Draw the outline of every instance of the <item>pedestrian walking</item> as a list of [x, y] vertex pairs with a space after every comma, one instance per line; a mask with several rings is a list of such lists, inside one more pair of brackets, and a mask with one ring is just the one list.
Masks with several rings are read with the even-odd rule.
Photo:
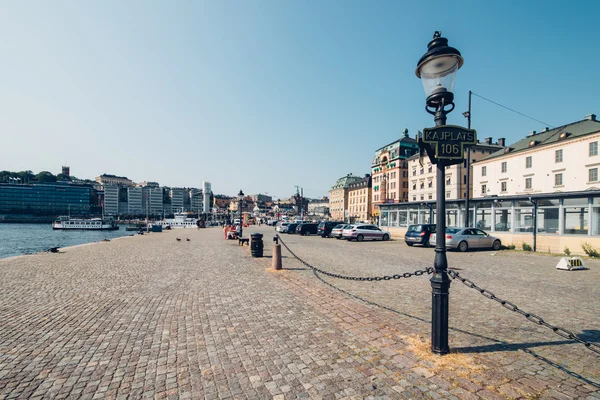
[[224, 239], [227, 240], [228, 234], [228, 226], [224, 224], [223, 227]]

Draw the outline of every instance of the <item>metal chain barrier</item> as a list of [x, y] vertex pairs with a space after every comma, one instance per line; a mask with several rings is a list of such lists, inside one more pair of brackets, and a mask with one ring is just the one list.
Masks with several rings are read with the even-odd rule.
[[425, 274], [431, 274], [434, 270], [431, 266], [423, 270], [417, 270], [413, 272], [407, 272], [400, 274], [389, 275], [385, 276], [369, 277], [364, 277], [348, 276], [337, 274], [332, 273], [325, 271], [313, 266], [300, 258], [292, 251], [282, 239], [279, 235], [277, 235], [278, 239], [291, 255], [303, 264], [313, 270], [319, 273], [335, 278], [347, 280], [362, 281], [386, 281], [404, 278], [409, 278], [415, 276], [421, 276]]
[[540, 317], [532, 313], [529, 313], [522, 310], [513, 303], [499, 298], [493, 293], [486, 289], [479, 287], [472, 281], [459, 275], [459, 272], [449, 269], [448, 273], [453, 279], [458, 280], [468, 287], [476, 290], [481, 293], [484, 297], [497, 302], [507, 309], [522, 315], [528, 320], [534, 323], [545, 327], [551, 330], [556, 334], [564, 338], [578, 342], [582, 344], [590, 350], [600, 354], [600, 345], [585, 341], [572, 332], [564, 328], [552, 325], [546, 322]]

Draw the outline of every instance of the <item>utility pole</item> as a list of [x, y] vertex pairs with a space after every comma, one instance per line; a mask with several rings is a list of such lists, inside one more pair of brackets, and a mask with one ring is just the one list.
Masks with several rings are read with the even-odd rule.
[[[471, 146], [467, 147], [466, 170], [466, 185], [465, 208], [465, 227], [469, 227], [470, 211], [469, 213], [470, 201], [470, 169], [471, 171], [470, 162], [470, 147]], [[470, 129], [471, 127], [471, 99], [472, 91], [469, 90], [468, 97], [468, 111], [463, 113], [463, 114], [467, 119], [468, 124], [467, 128]]]

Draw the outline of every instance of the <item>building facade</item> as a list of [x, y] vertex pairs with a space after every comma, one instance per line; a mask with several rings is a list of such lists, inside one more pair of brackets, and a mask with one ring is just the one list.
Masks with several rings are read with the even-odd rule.
[[60, 215], [86, 215], [90, 213], [91, 186], [59, 182], [54, 183], [26, 184], [14, 184], [0, 183], [0, 214], [23, 214], [55, 216]]
[[212, 187], [210, 182], [204, 181], [202, 185], [202, 212], [205, 213], [211, 213], [211, 209], [212, 203], [211, 199], [212, 193]]
[[171, 188], [169, 191], [169, 195], [171, 202], [171, 208], [173, 213], [177, 212], [181, 212], [184, 208], [184, 189], [178, 188]]
[[381, 148], [376, 151], [371, 166], [372, 185], [371, 204], [372, 204], [371, 215], [378, 215], [377, 204], [386, 203], [386, 202], [395, 203], [408, 201], [408, 173], [407, 164], [405, 160], [418, 152], [418, 144], [416, 140], [409, 137], [407, 129], [404, 129], [402, 138]]
[[329, 198], [325, 197], [321, 199], [311, 199], [308, 204], [307, 208], [309, 216], [314, 216], [318, 218], [326, 218], [330, 215], [329, 202]]
[[[500, 138], [497, 143], [492, 143], [492, 138], [488, 137], [482, 142], [471, 147], [469, 152], [465, 151], [465, 160], [460, 164], [448, 166], [445, 171], [445, 199], [465, 199], [467, 194], [467, 158], [470, 158], [471, 167], [473, 172], [473, 164], [478, 161], [504, 148], [504, 138]], [[409, 187], [408, 198], [410, 202], [423, 201], [432, 201], [436, 200], [436, 186], [437, 166], [431, 163], [428, 157], [423, 158], [423, 165], [421, 166], [418, 153], [408, 159]], [[473, 185], [471, 184], [469, 190], [470, 197], [473, 197]], [[471, 173], [471, 183], [475, 181]]]
[[142, 188], [143, 204], [143, 211], [149, 215], [157, 217], [161, 217], [164, 213], [163, 206], [163, 189], [159, 188], [146, 186]]
[[127, 190], [128, 206], [127, 213], [133, 215], [140, 215], [144, 213], [143, 204], [142, 187], [128, 187]]
[[256, 194], [250, 196], [255, 203], [269, 203], [273, 201], [272, 196], [269, 196], [265, 194]]
[[592, 113], [583, 120], [552, 129], [545, 128], [540, 134], [532, 131], [523, 139], [473, 164], [474, 186], [473, 197], [524, 195], [543, 193], [565, 192], [600, 189], [600, 157], [598, 149], [600, 138], [600, 123]]
[[349, 214], [348, 207], [348, 188], [350, 184], [361, 180], [363, 178], [349, 174], [339, 179], [338, 179], [329, 192], [329, 208], [332, 220], [346, 220]]
[[372, 180], [371, 176], [367, 174], [363, 179], [349, 184], [348, 187], [348, 214], [350, 222], [371, 221], [372, 215]]
[[96, 177], [96, 182], [103, 186], [106, 185], [120, 185], [129, 186], [133, 185], [133, 181], [125, 177], [121, 177], [119, 176], [107, 174], [103, 174], [100, 176]]
[[104, 184], [103, 187], [104, 196], [103, 209], [103, 213], [106, 215], [111, 215], [115, 216], [119, 214], [119, 187], [115, 184]]

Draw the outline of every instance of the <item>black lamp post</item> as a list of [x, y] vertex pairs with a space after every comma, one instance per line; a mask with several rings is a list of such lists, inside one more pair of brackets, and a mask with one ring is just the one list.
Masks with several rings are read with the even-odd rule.
[[243, 218], [242, 207], [244, 195], [243, 190], [242, 192], [241, 188], [238, 194], [238, 205], [240, 224], [240, 229], [239, 238], [243, 237]]
[[427, 206], [429, 210], [429, 224], [431, 224], [433, 220], [433, 208], [432, 204], [426, 203], [421, 203], [421, 205]]
[[[433, 115], [436, 127], [446, 125], [446, 115], [454, 109], [454, 101], [453, 88], [457, 70], [463, 65], [463, 59], [459, 51], [449, 46], [446, 38], [441, 37], [441, 32], [436, 31], [428, 46], [428, 51], [422, 56], [417, 65], [416, 74], [422, 81], [426, 95], [426, 111]], [[448, 336], [449, 293], [450, 281], [447, 272], [447, 264], [445, 236], [446, 220], [445, 187], [445, 167], [450, 164], [444, 158], [437, 158], [436, 192], [437, 214], [435, 259], [434, 264], [435, 271], [430, 281], [432, 288], [432, 342], [431, 347], [433, 352], [441, 355], [449, 353]]]

